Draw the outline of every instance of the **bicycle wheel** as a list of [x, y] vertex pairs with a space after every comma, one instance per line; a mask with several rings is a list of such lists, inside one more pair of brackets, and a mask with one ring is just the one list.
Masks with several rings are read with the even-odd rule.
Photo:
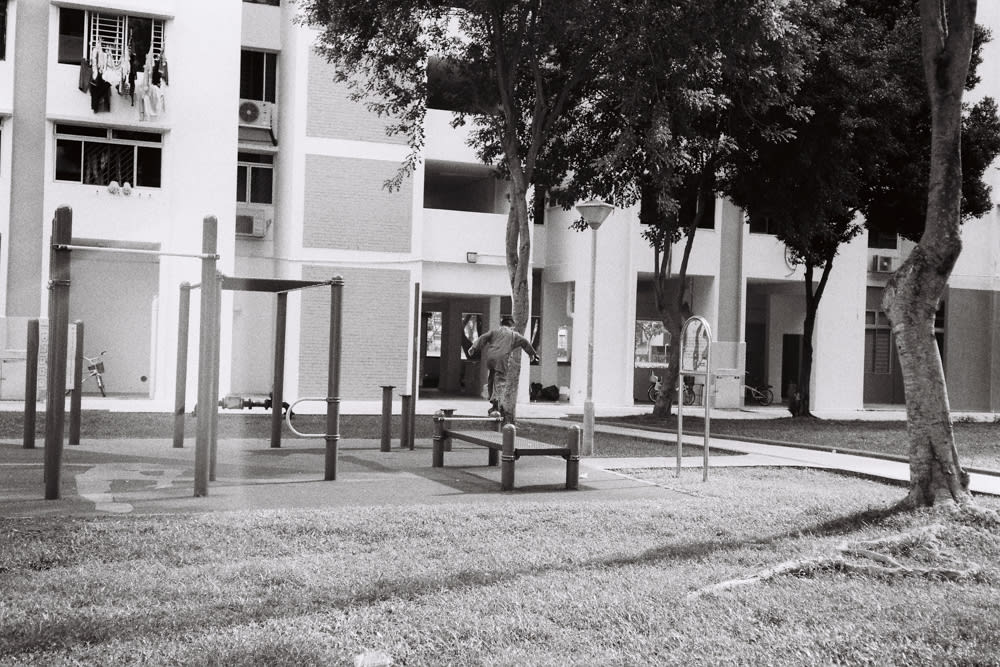
[[650, 402], [655, 403], [657, 398], [658, 392], [657, 392], [655, 384], [651, 384], [647, 391], [647, 396]]
[[106, 397], [105, 385], [102, 376], [98, 373], [95, 377], [98, 388], [102, 397]]
[[771, 404], [774, 399], [774, 395], [772, 389], [766, 389], [763, 397], [761, 401], [761, 406], [767, 406]]

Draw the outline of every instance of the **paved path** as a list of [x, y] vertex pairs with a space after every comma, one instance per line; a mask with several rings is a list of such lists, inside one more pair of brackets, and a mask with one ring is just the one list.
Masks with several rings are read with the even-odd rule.
[[[721, 450], [738, 453], [742, 456], [709, 456], [709, 467], [734, 466], [784, 466], [807, 467], [841, 471], [882, 479], [903, 482], [909, 481], [909, 464], [905, 462], [814, 449], [746, 442], [725, 438], [709, 437], [710, 449]], [[676, 457], [655, 457], [638, 459], [596, 458], [588, 459], [588, 465], [607, 470], [618, 470], [661, 467], [676, 467]], [[676, 434], [614, 426], [600, 425], [595, 429], [601, 433], [614, 433], [676, 443]], [[970, 473], [970, 488], [973, 492], [1000, 496], [1000, 475]], [[682, 467], [702, 467], [704, 457], [683, 457], [681, 463]], [[700, 445], [705, 441], [703, 436], [684, 435], [684, 443]]]
[[[500, 492], [500, 468], [487, 466], [486, 449], [456, 442], [444, 468], [431, 468], [431, 440], [418, 440], [416, 450], [379, 451], [379, 440], [346, 439], [340, 443], [336, 481], [323, 481], [325, 450], [314, 440], [287, 440], [280, 449], [271, 449], [266, 440], [219, 440], [216, 473], [206, 497], [194, 498], [194, 440], [188, 439], [186, 448], [174, 449], [169, 439], [83, 440], [80, 446], [64, 447], [59, 500], [44, 500], [44, 447], [25, 451], [16, 440], [0, 440], [0, 517], [145, 514], [189, 512], [453, 503], [467, 501], [573, 503], [668, 497], [671, 491], [630, 476], [627, 470], [676, 467], [675, 456], [622, 459], [586, 458], [581, 462], [580, 491], [565, 491], [565, 462], [555, 457], [534, 457], [517, 462], [514, 492]], [[840, 470], [876, 478], [900, 481], [908, 480], [907, 464], [860, 456], [712, 438], [711, 446], [734, 454], [710, 456], [710, 466], [795, 466]], [[597, 446], [599, 451], [601, 433], [620, 433], [675, 443], [676, 435], [599, 424]], [[1000, 496], [1000, 477], [972, 474], [972, 491]], [[682, 467], [702, 467], [702, 456], [683, 457]], [[701, 444], [702, 437], [685, 435], [685, 442]]]

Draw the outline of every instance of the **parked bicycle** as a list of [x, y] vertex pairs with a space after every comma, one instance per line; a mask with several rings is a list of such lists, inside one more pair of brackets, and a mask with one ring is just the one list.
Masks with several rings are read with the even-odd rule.
[[[654, 373], [650, 373], [650, 385], [647, 391], [647, 396], [650, 401], [655, 403], [660, 394], [663, 390], [660, 377]], [[684, 385], [683, 401], [685, 405], [693, 405], [697, 399], [693, 387], [693, 378], [687, 378]]]
[[95, 378], [96, 383], [102, 397], [106, 396], [105, 384], [103, 378], [103, 374], [105, 370], [103, 358], [107, 351], [103, 351], [93, 358], [84, 356], [84, 360], [88, 374], [81, 379], [81, 384], [91, 378]]
[[762, 385], [758, 386], [747, 384], [745, 387], [747, 392], [753, 400], [755, 400], [760, 406], [768, 406], [773, 402], [774, 396], [771, 385]]

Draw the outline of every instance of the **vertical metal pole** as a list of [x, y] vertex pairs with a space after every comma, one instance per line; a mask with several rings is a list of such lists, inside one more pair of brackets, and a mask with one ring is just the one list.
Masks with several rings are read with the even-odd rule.
[[588, 340], [586, 376], [586, 397], [584, 403], [582, 456], [594, 456], [594, 443], [595, 417], [593, 397], [593, 375], [595, 319], [596, 289], [596, 279], [597, 231], [595, 227], [591, 234], [591, 265], [589, 297]]
[[27, 339], [26, 362], [23, 449], [35, 449], [35, 435], [37, 412], [37, 382], [40, 332], [38, 319], [30, 319], [27, 324]]
[[72, 237], [72, 209], [67, 206], [60, 206], [56, 211], [52, 226], [49, 273], [47, 376], [47, 384], [44, 467], [45, 471], [45, 500], [59, 499], [61, 495], [61, 461], [63, 450], [63, 442], [65, 411], [66, 364], [68, 337], [70, 287], [70, 251], [66, 249], [57, 249], [55, 245], [70, 245]]
[[710, 329], [706, 346], [706, 369], [703, 400], [705, 413], [704, 422], [703, 470], [703, 482], [708, 480], [709, 458], [710, 422], [710, 412], [712, 400], [712, 384], [713, 376], [711, 354], [712, 343]]
[[414, 331], [412, 347], [411, 402], [409, 411], [402, 411], [403, 419], [409, 426], [407, 439], [400, 446], [407, 447], [413, 451], [415, 446], [415, 427], [416, 405], [419, 393], [420, 375], [420, 364], [422, 335], [421, 300], [421, 285], [418, 281], [414, 285]]
[[392, 407], [392, 395], [393, 385], [382, 385], [382, 403], [381, 426], [381, 437], [380, 452], [391, 452], [391, 429]]
[[212, 367], [213, 336], [217, 328], [214, 323], [215, 309], [213, 301], [216, 292], [213, 288], [216, 272], [217, 231], [218, 225], [216, 216], [205, 216], [203, 224], [202, 252], [207, 256], [202, 259], [199, 347], [198, 413], [197, 418], [194, 487], [194, 497], [206, 496], [208, 492], [212, 421], [212, 413], [216, 400], [212, 395], [214, 383]]
[[516, 431], [516, 427], [512, 424], [507, 424], [503, 427], [502, 434], [501, 477], [501, 486], [503, 491], [512, 490], [514, 486], [515, 458], [514, 454]]
[[682, 448], [683, 414], [683, 399], [684, 377], [683, 369], [684, 339], [684, 327], [682, 327], [680, 346], [678, 381], [676, 397], [677, 421], [676, 462], [676, 476], [680, 478], [681, 470]]
[[580, 460], [579, 447], [581, 436], [581, 428], [577, 424], [568, 429], [567, 444], [568, 449], [566, 479], [566, 489], [577, 489], [579, 478], [579, 464]]
[[175, 399], [173, 441], [173, 448], [183, 448], [185, 431], [186, 385], [189, 337], [190, 301], [191, 286], [190, 282], [182, 282], [180, 288], [178, 315], [178, 332], [175, 379]]
[[275, 339], [272, 384], [271, 401], [271, 448], [280, 448], [282, 423], [284, 367], [286, 340], [287, 306], [288, 292], [281, 292], [277, 294], [275, 325]]
[[432, 448], [432, 467], [443, 467], [444, 455], [444, 432], [445, 428], [444, 413], [439, 409], [434, 415], [433, 419], [434, 425], [434, 432]]
[[82, 376], [84, 341], [84, 323], [78, 319], [74, 324], [76, 328], [76, 347], [74, 352], [73, 387], [70, 404], [70, 415], [68, 445], [80, 445], [82, 387]]
[[401, 407], [400, 420], [401, 424], [400, 435], [400, 448], [408, 448], [413, 449], [410, 414], [412, 403], [412, 396], [408, 394], [401, 394]]
[[339, 440], [340, 376], [340, 359], [342, 327], [342, 298], [344, 282], [342, 277], [337, 276], [331, 280], [331, 302], [327, 405], [325, 467], [325, 481], [335, 480], [337, 473], [337, 457]]
[[215, 292], [214, 300], [215, 310], [215, 334], [213, 338], [212, 361], [212, 370], [213, 374], [211, 424], [209, 476], [209, 481], [216, 481], [218, 430], [218, 407], [221, 341], [222, 277], [221, 273], [216, 273], [216, 282], [212, 285]]

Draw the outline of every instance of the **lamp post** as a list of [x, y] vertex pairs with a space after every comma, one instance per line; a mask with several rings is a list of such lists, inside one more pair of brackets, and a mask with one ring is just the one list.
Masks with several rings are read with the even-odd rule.
[[589, 293], [589, 312], [587, 362], [587, 386], [584, 407], [583, 440], [580, 454], [591, 457], [594, 453], [594, 424], [595, 418], [593, 396], [593, 375], [596, 287], [596, 255], [597, 243], [596, 234], [601, 225], [614, 209], [613, 205], [597, 200], [592, 200], [577, 205], [576, 208], [592, 231], [591, 240], [591, 267]]

